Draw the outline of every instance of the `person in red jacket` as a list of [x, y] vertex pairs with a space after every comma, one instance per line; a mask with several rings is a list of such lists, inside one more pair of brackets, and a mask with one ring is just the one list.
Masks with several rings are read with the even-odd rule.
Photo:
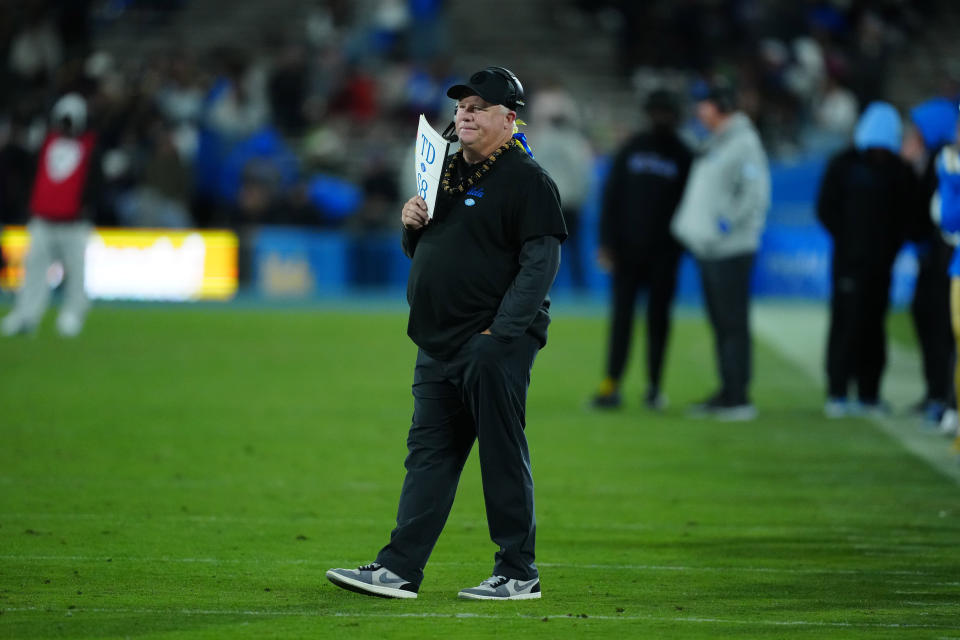
[[87, 129], [87, 109], [85, 100], [77, 93], [67, 93], [56, 102], [52, 111], [52, 127], [41, 148], [29, 204], [30, 218], [27, 226], [30, 238], [30, 245], [25, 262], [24, 282], [17, 294], [13, 310], [3, 320], [0, 329], [6, 336], [35, 331], [49, 305], [50, 295], [47, 274], [52, 265], [59, 262], [64, 270], [64, 298], [57, 321], [57, 330], [64, 336], [75, 336], [81, 331], [89, 305], [84, 288], [85, 251], [91, 227], [85, 216], [86, 195], [94, 165], [95, 134]]

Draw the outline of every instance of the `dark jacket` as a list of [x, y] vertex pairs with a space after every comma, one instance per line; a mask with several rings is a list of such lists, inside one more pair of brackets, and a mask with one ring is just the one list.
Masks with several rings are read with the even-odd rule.
[[683, 193], [692, 160], [692, 153], [685, 143], [672, 131], [652, 131], [635, 135], [617, 152], [612, 162], [604, 191], [600, 233], [602, 246], [613, 251], [618, 260], [634, 260], [644, 256], [681, 251], [670, 232], [670, 224]]
[[817, 216], [834, 240], [834, 271], [861, 272], [877, 269], [889, 270], [909, 231], [915, 227], [921, 201], [919, 180], [908, 164], [889, 150], [880, 148], [857, 149], [851, 148], [836, 155], [829, 164], [822, 182], [817, 202]]

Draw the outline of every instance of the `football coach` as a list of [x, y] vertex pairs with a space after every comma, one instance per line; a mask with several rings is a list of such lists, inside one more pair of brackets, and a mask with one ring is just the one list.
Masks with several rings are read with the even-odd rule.
[[406, 474], [400, 495], [396, 527], [373, 563], [354, 569], [330, 569], [326, 575], [335, 585], [364, 594], [397, 598], [415, 598], [423, 579], [423, 570], [452, 508], [460, 474], [476, 440], [478, 446], [485, 506], [491, 540], [498, 546], [491, 576], [476, 587], [461, 590], [458, 595], [465, 599], [508, 600], [540, 598], [541, 590], [535, 555], [534, 487], [525, 428], [526, 395], [536, 353], [546, 344], [550, 302], [548, 294], [560, 262], [560, 245], [567, 236], [556, 184], [534, 160], [523, 135], [517, 133], [517, 110], [524, 106], [524, 90], [516, 75], [503, 67], [487, 67], [448, 89], [447, 96], [456, 100], [454, 127], [461, 148], [447, 159], [432, 219], [422, 198], [416, 195], [402, 206], [403, 248], [412, 261], [407, 290], [409, 307], [408, 335], [418, 347], [413, 383], [414, 411], [407, 442]]

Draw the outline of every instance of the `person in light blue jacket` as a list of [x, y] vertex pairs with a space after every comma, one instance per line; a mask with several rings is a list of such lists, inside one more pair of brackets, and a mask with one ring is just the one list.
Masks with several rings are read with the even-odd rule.
[[672, 233], [696, 258], [700, 270], [708, 317], [713, 330], [721, 388], [704, 401], [693, 406], [691, 413], [725, 420], [751, 420], [757, 415], [749, 397], [752, 351], [749, 323], [750, 277], [770, 201], [770, 176], [767, 158], [756, 130], [745, 114], [735, 110], [735, 96], [730, 85], [714, 84], [697, 103], [697, 116], [711, 134], [700, 153], [694, 160], [683, 196], [671, 225]]

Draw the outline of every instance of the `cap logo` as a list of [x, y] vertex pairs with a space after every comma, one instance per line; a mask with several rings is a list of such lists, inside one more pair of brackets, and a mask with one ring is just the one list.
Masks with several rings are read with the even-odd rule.
[[469, 81], [473, 84], [483, 84], [487, 79], [487, 74], [483, 72], [478, 72], [472, 75]]

